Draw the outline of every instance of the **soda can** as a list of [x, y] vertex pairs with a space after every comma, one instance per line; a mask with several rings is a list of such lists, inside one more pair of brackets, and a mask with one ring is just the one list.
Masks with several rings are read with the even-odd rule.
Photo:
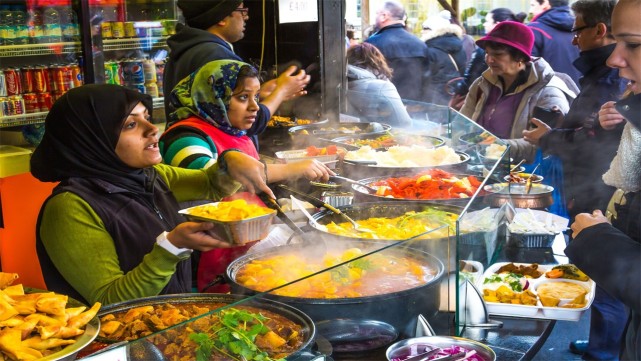
[[13, 112], [13, 108], [10, 99], [7, 97], [4, 97], [0, 98], [0, 108], [2, 108], [2, 112], [4, 116], [8, 116], [15, 115]]
[[78, 87], [83, 85], [83, 74], [82, 74], [80, 66], [77, 64], [70, 64], [69, 66], [71, 74], [72, 84], [73, 82], [73, 88]]
[[13, 68], [8, 68], [3, 71], [5, 79], [6, 88], [6, 92], [8, 96], [16, 95], [21, 94], [21, 79], [20, 70]]
[[111, 22], [111, 29], [113, 38], [125, 38], [124, 22], [118, 21], [113, 21], [115, 22]]
[[164, 91], [163, 86], [164, 86], [163, 82], [157, 82], [158, 92], [158, 96], [160, 97], [164, 97]]
[[14, 115], [20, 115], [25, 114], [25, 105], [22, 96], [18, 95], [14, 95], [9, 97], [11, 105], [13, 106], [13, 109]]
[[50, 93], [48, 92], [38, 93], [37, 96], [39, 109], [44, 112], [50, 110], [53, 104], [53, 99]]
[[154, 98], [160, 97], [159, 96], [159, 90], [158, 86], [156, 82], [149, 82], [145, 83], [145, 94], [147, 94]]
[[24, 101], [24, 105], [26, 113], [32, 113], [41, 112], [38, 100], [38, 97], [36, 93], [27, 93], [22, 95], [22, 97]]
[[53, 76], [55, 88], [56, 92], [63, 93], [73, 88], [73, 82], [71, 78], [71, 72], [68, 66], [60, 65], [52, 68], [53, 72]]
[[108, 39], [113, 38], [113, 36], [111, 22], [106, 22], [106, 21], [101, 23], [101, 34], [103, 39]]
[[33, 93], [35, 90], [35, 84], [33, 72], [33, 68], [29, 67], [25, 67], [20, 70], [21, 74], [22, 88], [22, 93]]
[[143, 67], [144, 79], [145, 83], [150, 82], [156, 82], [157, 80], [157, 76], [156, 67], [154, 61], [150, 59], [145, 59], [143, 62]]
[[130, 38], [138, 37], [137, 36], [137, 34], [134, 22], [124, 22], [124, 33], [125, 37]]
[[137, 91], [142, 94], [146, 94], [146, 89], [145, 84], [141, 83], [126, 83], [125, 86], [126, 87], [133, 90]]
[[134, 84], [144, 84], [145, 80], [144, 73], [143, 64], [142, 60], [132, 59], [121, 62], [121, 69], [122, 79], [125, 83]]
[[34, 92], [39, 93], [47, 92], [49, 88], [49, 85], [47, 77], [45, 73], [46, 68], [39, 66], [32, 68], [33, 75], [34, 87]]
[[55, 83], [53, 74], [54, 72], [55, 65], [52, 64], [47, 67], [44, 68], [45, 78], [46, 76], [48, 87], [48, 91], [51, 92], [55, 91]]
[[3, 102], [4, 97], [0, 97], [0, 125], [2, 122], [2, 117], [6, 116], [7, 114], [4, 113], [4, 109]]
[[0, 97], [6, 97], [7, 95], [7, 90], [4, 72], [2, 71], [0, 71]]

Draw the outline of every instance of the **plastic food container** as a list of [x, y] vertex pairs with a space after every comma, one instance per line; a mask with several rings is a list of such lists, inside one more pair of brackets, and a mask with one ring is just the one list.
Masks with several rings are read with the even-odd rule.
[[551, 247], [557, 234], [535, 234], [521, 233], [523, 234], [509, 232], [508, 241], [507, 240], [508, 245], [515, 247], [528, 248], [544, 248]]
[[195, 209], [207, 206], [216, 205], [216, 203], [208, 203], [210, 204], [201, 205], [180, 210], [179, 213], [183, 214], [189, 221], [212, 222], [217, 226], [213, 229], [214, 237], [218, 237], [227, 242], [238, 245], [243, 245], [249, 242], [255, 241], [263, 239], [268, 235], [270, 226], [277, 211], [271, 210], [268, 214], [236, 221], [221, 221], [216, 219], [199, 216], [191, 214]]
[[[595, 293], [595, 284], [591, 279], [585, 282], [568, 279], [551, 279], [546, 277], [545, 273], [553, 268], [555, 265], [539, 265], [538, 270], [544, 274], [537, 278], [528, 278], [529, 285], [528, 289], [537, 296], [537, 305], [527, 305], [493, 302], [485, 301], [487, 308], [489, 314], [518, 317], [578, 321], [583, 313], [588, 309], [593, 301]], [[564, 282], [578, 284], [585, 288], [587, 292], [585, 298], [586, 304], [579, 308], [572, 308], [543, 306], [537, 294], [537, 290], [543, 283]], [[497, 284], [493, 283], [485, 284], [484, 280], [492, 276], [503, 266], [510, 262], [502, 262], [491, 265], [484, 273], [478, 281], [477, 286], [482, 293], [486, 289], [493, 289], [497, 288]], [[567, 300], [561, 299], [559, 305], [563, 305]], [[530, 265], [522, 263], [513, 263], [516, 265]]]

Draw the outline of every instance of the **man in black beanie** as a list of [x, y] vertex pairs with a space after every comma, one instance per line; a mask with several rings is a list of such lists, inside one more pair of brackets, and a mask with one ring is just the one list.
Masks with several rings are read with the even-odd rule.
[[[178, 0], [177, 6], [182, 10], [186, 25], [178, 24], [176, 34], [170, 37], [167, 42], [170, 49], [169, 58], [164, 71], [164, 82], [163, 86], [165, 103], [165, 112], [167, 116], [175, 110], [170, 103], [171, 91], [178, 82], [210, 61], [225, 59], [243, 61], [234, 51], [232, 44], [240, 40], [244, 37], [245, 26], [248, 19], [248, 8], [244, 7], [243, 0]], [[286, 70], [276, 79], [264, 83], [261, 87], [261, 102], [257, 120], [248, 132], [258, 149], [256, 135], [261, 133], [266, 127], [266, 123], [282, 102], [302, 95], [306, 94], [305, 87], [310, 81], [310, 77], [302, 70], [295, 74], [296, 68], [292, 66]]]

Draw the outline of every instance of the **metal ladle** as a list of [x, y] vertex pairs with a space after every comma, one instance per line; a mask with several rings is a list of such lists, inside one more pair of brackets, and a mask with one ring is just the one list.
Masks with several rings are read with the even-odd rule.
[[365, 184], [355, 180], [341, 176], [337, 175], [336, 175], [328, 177], [330, 181], [339, 182], [341, 181], [357, 185], [364, 188], [367, 192], [371, 194], [375, 194], [377, 193], [377, 189]]

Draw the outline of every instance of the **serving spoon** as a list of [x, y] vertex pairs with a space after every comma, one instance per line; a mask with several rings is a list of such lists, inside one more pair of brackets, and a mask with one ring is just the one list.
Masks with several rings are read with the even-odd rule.
[[375, 194], [377, 193], [377, 189], [372, 187], [368, 185], [352, 179], [337, 175], [329, 176], [329, 180], [334, 182], [341, 181], [357, 185], [363, 187], [367, 192], [371, 194]]

